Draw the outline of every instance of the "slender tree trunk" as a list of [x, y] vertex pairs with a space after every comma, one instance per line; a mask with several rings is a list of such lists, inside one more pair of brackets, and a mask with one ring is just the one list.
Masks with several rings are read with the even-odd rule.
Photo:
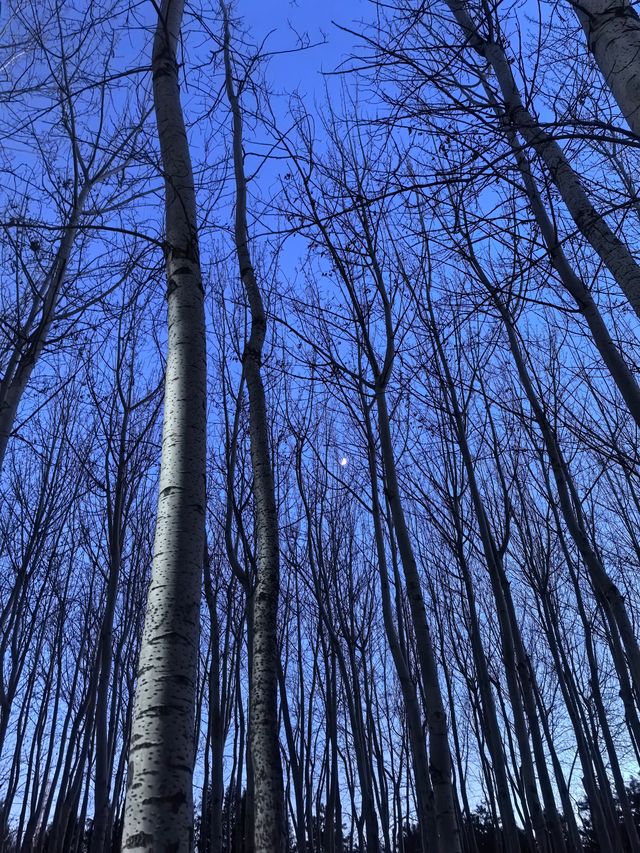
[[385, 484], [401, 561], [404, 570], [407, 593], [414, 626], [418, 656], [425, 694], [429, 736], [430, 771], [434, 795], [436, 818], [441, 853], [459, 853], [461, 846], [454, 805], [451, 758], [448, 740], [447, 723], [437, 669], [436, 659], [426, 614], [426, 610], [415, 557], [400, 496], [385, 391], [379, 387], [376, 392], [376, 402], [381, 449], [385, 472]]
[[[503, 319], [510, 347], [522, 386], [539, 427], [550, 462], [558, 491], [559, 503], [567, 528], [589, 572], [595, 591], [617, 626], [625, 651], [632, 681], [636, 690], [640, 692], [640, 648], [621, 592], [607, 573], [588, 535], [580, 501], [569, 471], [551, 425], [533, 387], [520, 346], [514, 324], [509, 311], [494, 293], [494, 301]], [[617, 666], [619, 676], [625, 664], [619, 660]]]
[[566, 662], [562, 644], [557, 641], [557, 619], [550, 612], [550, 603], [547, 596], [543, 592], [539, 606], [547, 623], [548, 642], [556, 667], [556, 671], [568, 714], [573, 726], [577, 749], [583, 770], [583, 783], [592, 817], [595, 832], [602, 851], [612, 849], [595, 779], [593, 773], [592, 762], [593, 754], [591, 750], [593, 745], [587, 741], [586, 730], [579, 709], [577, 692], [572, 672]]
[[[7, 447], [14, 425], [18, 408], [30, 378], [47, 341], [48, 334], [54, 319], [62, 285], [76, 236], [82, 213], [92, 185], [88, 183], [82, 187], [75, 200], [69, 221], [65, 228], [55, 257], [43, 287], [41, 301], [34, 297], [34, 306], [32, 315], [25, 328], [19, 330], [21, 341], [16, 346], [0, 384], [0, 472], [2, 468]], [[35, 328], [31, 329], [39, 307], [41, 307], [40, 316]]]
[[152, 572], [140, 655], [130, 748], [122, 850], [144, 853], [166, 849], [189, 853], [193, 840], [193, 806], [194, 722], [199, 636], [199, 618], [204, 540], [206, 426], [206, 367], [204, 306], [198, 247], [195, 190], [187, 137], [180, 102], [177, 55], [184, 0], [162, 0], [154, 41], [152, 63], [154, 104], [165, 180], [166, 208], [166, 252], [168, 316], [168, 343], [160, 483]]
[[465, 0], [446, 0], [448, 5], [469, 44], [491, 67], [501, 92], [508, 119], [512, 126], [536, 153], [545, 165], [579, 231], [591, 245], [620, 287], [636, 314], [640, 317], [640, 268], [626, 245], [615, 233], [589, 199], [578, 174], [574, 170], [558, 143], [540, 125], [532, 113], [525, 107], [504, 48], [498, 41], [483, 37], [468, 11]]
[[379, 501], [378, 477], [374, 452], [374, 441], [367, 402], [362, 398], [365, 425], [367, 434], [369, 469], [372, 493], [372, 513], [380, 579], [384, 627], [402, 692], [413, 765], [416, 793], [418, 824], [424, 853], [432, 849], [437, 849], [438, 838], [433, 809], [433, 794], [428, 773], [429, 766], [426, 746], [416, 688], [396, 630], [393, 618], [387, 562]]
[[225, 737], [220, 679], [221, 675], [221, 655], [219, 623], [217, 609], [217, 597], [213, 591], [209, 554], [205, 546], [204, 565], [204, 579], [205, 597], [209, 611], [211, 626], [211, 666], [208, 680], [209, 694], [209, 730], [208, 737], [210, 741], [212, 758], [211, 763], [211, 795], [203, 789], [203, 809], [201, 817], [201, 826], [206, 827], [205, 840], [207, 853], [222, 853], [222, 812], [224, 793], [224, 743]]
[[267, 407], [261, 368], [266, 329], [266, 314], [249, 251], [242, 129], [242, 113], [233, 78], [227, 6], [222, 4], [224, 20], [224, 55], [226, 91], [232, 114], [233, 130], [233, 158], [236, 192], [235, 229], [234, 234], [240, 274], [250, 308], [251, 330], [243, 352], [243, 370], [249, 397], [249, 427], [256, 524], [256, 581], [253, 604], [253, 646], [251, 687], [249, 701], [250, 725], [250, 747], [254, 773], [255, 797], [254, 824], [254, 844], [256, 853], [284, 853], [287, 836], [277, 708], [278, 659], [277, 624], [279, 589], [279, 535], [275, 489], [270, 452]]
[[[590, 686], [599, 724], [606, 747], [612, 774], [616, 787], [616, 791], [620, 804], [631, 851], [635, 853], [640, 850], [640, 841], [635, 824], [616, 749], [613, 735], [611, 731], [600, 684], [600, 674], [594, 651], [593, 633], [592, 628], [584, 607], [582, 595], [576, 574], [571, 560], [566, 560], [568, 565], [576, 597], [576, 602], [584, 630], [587, 659], [589, 664]], [[572, 679], [570, 670], [566, 670]]]
[[[280, 666], [278, 674], [281, 699], [281, 710], [289, 755], [290, 771], [293, 782], [295, 805], [295, 829], [297, 848], [304, 851], [305, 841], [304, 787], [303, 771], [297, 751], [289, 707], [284, 670]], [[330, 689], [330, 685], [327, 685], [327, 693]]]
[[[514, 726], [518, 743], [526, 793], [540, 849], [545, 851], [549, 844], [546, 821], [538, 796], [535, 771], [530, 749], [530, 735], [532, 739], [538, 765], [548, 818], [555, 835], [555, 846], [560, 852], [564, 846], [552, 795], [549, 796], [544, 757], [536, 747], [536, 737], [539, 733], [535, 707], [528, 687], [529, 671], [502, 561], [501, 553], [494, 538], [476, 479], [463, 419], [454, 384], [436, 326], [432, 308], [429, 302], [433, 338], [442, 370], [446, 393], [451, 403], [453, 425], [467, 475], [484, 554], [494, 596], [500, 631], [505, 672], [514, 719]], [[501, 807], [505, 791], [501, 790]], [[510, 836], [510, 845], [516, 840]]]
[[124, 492], [126, 440], [129, 410], [125, 407], [120, 435], [117, 471], [112, 510], [109, 514], [109, 565], [105, 609], [102, 620], [96, 664], [99, 674], [96, 689], [95, 731], [96, 747], [95, 791], [94, 798], [94, 817], [90, 853], [102, 853], [108, 843], [110, 768], [109, 756], [108, 703], [113, 647], [113, 627], [121, 565], [122, 533]]
[[560, 243], [556, 228], [544, 205], [533, 176], [526, 153], [518, 144], [514, 131], [505, 119], [507, 133], [524, 185], [533, 213], [546, 246], [550, 261], [566, 291], [570, 294], [590, 330], [593, 342], [637, 425], [640, 426], [640, 388], [632, 372], [612, 338], [606, 324], [590, 290], [571, 265]]
[[482, 704], [483, 727], [493, 764], [498, 804], [506, 842], [509, 850], [518, 851], [520, 847], [518, 830], [512, 806], [506, 769], [507, 765], [498, 720], [480, 628], [471, 573], [464, 552], [464, 534], [460, 525], [456, 523], [456, 539], [455, 548], [465, 587], [470, 618], [469, 632], [478, 681], [478, 686]]

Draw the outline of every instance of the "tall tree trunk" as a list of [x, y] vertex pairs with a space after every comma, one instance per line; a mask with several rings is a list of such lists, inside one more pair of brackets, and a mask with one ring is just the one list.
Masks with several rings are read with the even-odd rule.
[[[616, 584], [606, 571], [596, 550], [590, 540], [581, 504], [574, 483], [553, 429], [543, 407], [534, 390], [520, 345], [514, 323], [509, 310], [494, 292], [493, 300], [501, 315], [521, 384], [541, 433], [551, 465], [558, 493], [559, 503], [565, 523], [589, 573], [594, 589], [606, 612], [610, 613], [622, 640], [633, 685], [636, 691], [640, 691], [640, 650], [623, 595]], [[625, 662], [617, 661], [617, 666], [619, 678]]]
[[640, 137], [640, 17], [630, 0], [569, 0], [585, 32], [588, 48], [592, 53], [619, 107], [632, 131]]
[[[514, 726], [518, 743], [526, 792], [540, 850], [548, 849], [547, 820], [552, 833], [554, 849], [562, 851], [564, 846], [559, 819], [550, 789], [539, 731], [533, 695], [529, 688], [530, 676], [528, 661], [523, 646], [519, 626], [511, 598], [510, 587], [504, 569], [501, 550], [495, 540], [476, 478], [462, 413], [454, 383], [436, 325], [431, 301], [428, 297], [429, 310], [435, 347], [441, 367], [444, 390], [449, 399], [454, 430], [468, 479], [472, 502], [475, 512], [484, 554], [494, 596], [500, 629], [505, 672], [514, 719]], [[547, 815], [543, 813], [538, 795], [535, 771], [530, 749], [530, 737], [533, 744]]]
[[201, 816], [201, 826], [206, 827], [205, 848], [208, 853], [222, 853], [223, 846], [222, 829], [222, 814], [224, 795], [224, 757], [223, 753], [225, 737], [223, 699], [221, 689], [221, 666], [220, 657], [223, 652], [220, 642], [220, 633], [217, 606], [217, 596], [213, 590], [209, 553], [205, 546], [204, 561], [204, 583], [205, 597], [210, 615], [211, 629], [211, 665], [208, 681], [209, 703], [209, 726], [208, 737], [211, 747], [211, 791], [203, 790], [203, 812]]
[[113, 627], [121, 565], [126, 466], [126, 443], [129, 409], [125, 406], [120, 434], [117, 471], [113, 502], [109, 501], [108, 527], [109, 531], [109, 571], [105, 594], [106, 598], [105, 609], [102, 620], [95, 665], [99, 673], [96, 689], [95, 720], [96, 761], [95, 776], [94, 817], [91, 840], [91, 853], [102, 853], [108, 843], [110, 772], [109, 749], [108, 712], [109, 687], [111, 678], [113, 647]]
[[368, 405], [361, 394], [367, 441], [367, 448], [372, 500], [372, 513], [380, 579], [383, 619], [386, 634], [402, 693], [414, 774], [418, 824], [423, 853], [437, 848], [438, 838], [433, 809], [433, 793], [428, 774], [429, 765], [420, 709], [416, 687], [394, 624], [380, 503], [374, 439]]
[[[469, 44], [491, 67], [500, 89], [508, 120], [524, 141], [534, 150], [546, 167], [579, 231], [591, 245], [615, 280], [638, 316], [640, 316], [640, 268], [626, 245], [615, 233], [589, 199], [579, 176], [572, 167], [562, 149], [549, 133], [542, 128], [535, 117], [525, 106], [504, 47], [495, 39], [483, 37], [468, 11], [465, 0], [445, 0]], [[492, 33], [498, 28], [491, 28]]]
[[160, 484], [152, 572], [141, 648], [130, 747], [122, 850], [150, 852], [165, 849], [189, 853], [193, 839], [193, 806], [194, 722], [199, 634], [199, 618], [204, 540], [206, 427], [206, 367], [204, 306], [198, 246], [195, 190], [189, 149], [179, 93], [177, 50], [184, 4], [182, 0], [162, 0], [153, 46], [152, 67], [154, 104], [165, 180], [168, 338]]
[[404, 572], [407, 592], [415, 633], [419, 664], [424, 687], [429, 733], [429, 756], [440, 850], [444, 853], [458, 853], [461, 849], [460, 834], [456, 818], [453, 791], [451, 758], [448, 740], [447, 723], [437, 669], [437, 665], [417, 565], [400, 495], [385, 390], [378, 385], [375, 395], [382, 456], [385, 473], [385, 485], [394, 526], [400, 559]]
[[254, 773], [255, 797], [254, 820], [254, 845], [256, 853], [284, 853], [286, 841], [285, 809], [277, 708], [278, 663], [277, 624], [279, 589], [279, 532], [274, 480], [271, 461], [266, 400], [261, 370], [262, 354], [266, 332], [266, 315], [249, 250], [242, 131], [242, 113], [238, 94], [235, 88], [232, 69], [228, 12], [223, 2], [225, 86], [233, 121], [233, 159], [236, 193], [235, 226], [234, 235], [240, 274], [250, 308], [251, 330], [243, 352], [243, 373], [248, 389], [250, 450], [253, 473], [256, 537], [256, 583], [253, 599], [253, 649], [249, 715], [250, 747]]

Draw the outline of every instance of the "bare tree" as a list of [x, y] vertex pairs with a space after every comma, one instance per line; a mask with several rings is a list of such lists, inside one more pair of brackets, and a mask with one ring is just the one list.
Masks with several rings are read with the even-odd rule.
[[194, 724], [200, 605], [205, 524], [206, 430], [206, 375], [204, 301], [199, 255], [195, 190], [190, 154], [180, 100], [177, 53], [183, 12], [181, 0], [165, 0], [159, 9], [153, 45], [152, 66], [155, 111], [165, 184], [166, 228], [165, 245], [169, 334], [165, 386], [162, 450], [154, 558], [139, 663], [129, 754], [123, 849], [149, 851], [168, 846], [187, 853], [193, 844], [193, 806]]
[[242, 356], [242, 367], [249, 398], [249, 427], [255, 509], [256, 541], [256, 582], [252, 597], [252, 651], [250, 705], [250, 744], [255, 782], [254, 846], [257, 853], [286, 850], [285, 816], [280, 755], [277, 704], [278, 671], [277, 620], [279, 589], [279, 543], [278, 520], [270, 450], [267, 403], [261, 368], [266, 331], [266, 313], [250, 252], [247, 216], [247, 195], [242, 132], [241, 83], [237, 90], [233, 75], [228, 9], [222, 2], [224, 25], [225, 86], [233, 121], [232, 147], [235, 182], [235, 220], [234, 237], [240, 275], [250, 309], [251, 327]]

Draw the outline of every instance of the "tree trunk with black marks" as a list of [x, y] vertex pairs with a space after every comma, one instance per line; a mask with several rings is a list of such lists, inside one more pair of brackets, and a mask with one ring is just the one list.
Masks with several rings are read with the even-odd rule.
[[163, 850], [190, 853], [193, 837], [192, 779], [194, 758], [194, 723], [204, 531], [206, 424], [206, 365], [204, 304], [198, 246], [195, 189], [188, 143], [180, 102], [177, 52], [183, 9], [183, 0], [164, 0], [161, 6], [153, 46], [152, 66], [154, 103], [165, 183], [168, 338], [160, 483], [152, 572], [139, 663], [130, 747], [122, 850], [142, 853]]
[[587, 38], [587, 44], [630, 128], [636, 135], [640, 136], [640, 18], [630, 0], [572, 0], [571, 4]]

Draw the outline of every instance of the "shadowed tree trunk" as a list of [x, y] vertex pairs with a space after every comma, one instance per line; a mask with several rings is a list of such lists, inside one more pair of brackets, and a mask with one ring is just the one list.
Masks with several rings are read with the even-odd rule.
[[418, 825], [423, 852], [437, 848], [438, 838], [433, 807], [433, 792], [428, 775], [429, 765], [419, 703], [415, 683], [411, 675], [410, 666], [404, 654], [393, 619], [390, 588], [379, 497], [378, 477], [375, 456], [375, 445], [368, 403], [361, 393], [364, 425], [366, 429], [369, 472], [371, 483], [372, 514], [379, 571], [384, 626], [402, 693], [415, 780]]
[[569, 0], [585, 32], [588, 48], [592, 53], [612, 93], [633, 132], [640, 137], [640, 19], [632, 3], [627, 0]]
[[47, 338], [55, 316], [55, 312], [68, 263], [84, 207], [92, 185], [87, 183], [78, 192], [68, 223], [65, 228], [56, 254], [43, 285], [41, 300], [34, 299], [33, 309], [31, 315], [20, 330], [19, 343], [12, 354], [0, 384], [0, 471], [2, 466], [20, 402], [36, 365], [46, 344]]
[[[504, 47], [494, 36], [484, 37], [472, 18], [464, 0], [445, 0], [471, 48], [490, 65], [501, 93], [508, 120], [527, 145], [531, 147], [545, 165], [579, 231], [591, 245], [620, 287], [636, 314], [640, 317], [640, 268], [624, 241], [619, 238], [590, 200], [579, 176], [556, 141], [540, 124], [524, 103]], [[488, 31], [496, 32], [491, 25]]]
[[221, 4], [224, 20], [224, 48], [225, 88], [232, 114], [233, 132], [232, 146], [236, 196], [234, 237], [241, 281], [244, 287], [251, 315], [251, 330], [243, 352], [243, 371], [249, 398], [249, 428], [255, 512], [256, 544], [256, 583], [253, 598], [253, 636], [251, 684], [249, 703], [250, 748], [254, 775], [254, 846], [256, 853], [284, 853], [286, 842], [284, 794], [280, 752], [277, 704], [278, 667], [277, 622], [279, 587], [279, 539], [277, 509], [269, 443], [269, 420], [261, 368], [266, 329], [266, 313], [249, 251], [240, 94], [234, 83], [232, 67], [228, 13], [226, 6]]

